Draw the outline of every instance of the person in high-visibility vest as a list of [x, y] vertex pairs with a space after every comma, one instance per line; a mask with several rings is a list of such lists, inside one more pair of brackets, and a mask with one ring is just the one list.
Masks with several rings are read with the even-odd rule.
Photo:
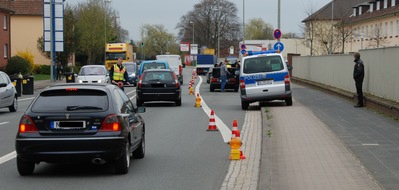
[[123, 90], [124, 90], [123, 84], [125, 83], [128, 85], [130, 85], [130, 83], [126, 81], [128, 81], [128, 73], [126, 72], [126, 68], [122, 65], [122, 61], [123, 61], [122, 57], [119, 57], [117, 63], [113, 65], [110, 69], [109, 75], [111, 80], [111, 83], [117, 85]]

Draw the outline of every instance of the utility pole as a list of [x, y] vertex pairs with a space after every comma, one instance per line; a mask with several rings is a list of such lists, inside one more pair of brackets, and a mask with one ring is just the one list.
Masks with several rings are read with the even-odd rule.
[[245, 44], [245, 0], [243, 0], [243, 44]]
[[220, 36], [219, 38], [220, 32], [220, 19], [221, 11], [220, 4], [220, 0], [218, 0], [218, 16], [217, 20], [218, 19], [217, 34], [217, 57], [220, 58]]

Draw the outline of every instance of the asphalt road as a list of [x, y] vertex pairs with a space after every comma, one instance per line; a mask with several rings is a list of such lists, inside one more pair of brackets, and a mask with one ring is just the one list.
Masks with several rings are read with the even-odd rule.
[[[145, 104], [147, 111], [142, 115], [146, 123], [146, 155], [144, 159], [132, 161], [129, 173], [125, 175], [115, 175], [111, 165], [98, 166], [89, 164], [53, 164], [41, 163], [36, 167], [34, 175], [21, 177], [17, 172], [15, 158], [0, 164], [0, 189], [114, 189], [220, 189], [230, 164], [229, 155], [230, 148], [224, 141], [220, 132], [208, 132], [209, 118], [202, 108], [195, 108], [195, 96], [189, 94], [188, 83], [191, 78], [191, 73], [190, 69], [185, 69], [185, 82], [182, 88], [183, 92], [182, 107], [177, 107], [172, 103], [155, 103]], [[234, 119], [238, 119], [239, 127], [244, 122], [245, 112], [241, 110], [238, 92], [232, 92], [221, 93], [217, 92], [209, 93], [209, 86], [204, 79], [200, 89], [201, 96], [210, 108], [214, 109], [217, 116], [230, 128]], [[0, 109], [0, 158], [14, 151], [14, 141], [19, 119], [31, 101], [33, 97], [23, 95], [19, 100], [19, 109], [17, 113], [9, 113], [7, 109]], [[135, 104], [135, 88], [129, 87], [125, 90]]]

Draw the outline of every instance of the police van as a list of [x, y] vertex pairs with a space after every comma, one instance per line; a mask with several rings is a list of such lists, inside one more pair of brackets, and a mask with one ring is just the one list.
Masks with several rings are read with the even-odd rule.
[[241, 105], [243, 110], [247, 110], [250, 103], [261, 101], [284, 100], [287, 106], [292, 106], [292, 98], [291, 83], [287, 65], [282, 55], [274, 51], [254, 52], [249, 51], [247, 56], [242, 58], [242, 61], [240, 71], [240, 89]]

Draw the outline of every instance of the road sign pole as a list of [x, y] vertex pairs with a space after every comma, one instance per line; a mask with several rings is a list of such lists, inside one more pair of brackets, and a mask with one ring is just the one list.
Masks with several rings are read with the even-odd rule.
[[51, 45], [51, 76], [51, 81], [53, 81], [53, 83], [56, 79], [56, 72], [55, 74], [56, 68], [56, 61], [55, 44], [55, 0], [51, 0], [50, 9], [50, 19], [51, 27], [50, 25]]

